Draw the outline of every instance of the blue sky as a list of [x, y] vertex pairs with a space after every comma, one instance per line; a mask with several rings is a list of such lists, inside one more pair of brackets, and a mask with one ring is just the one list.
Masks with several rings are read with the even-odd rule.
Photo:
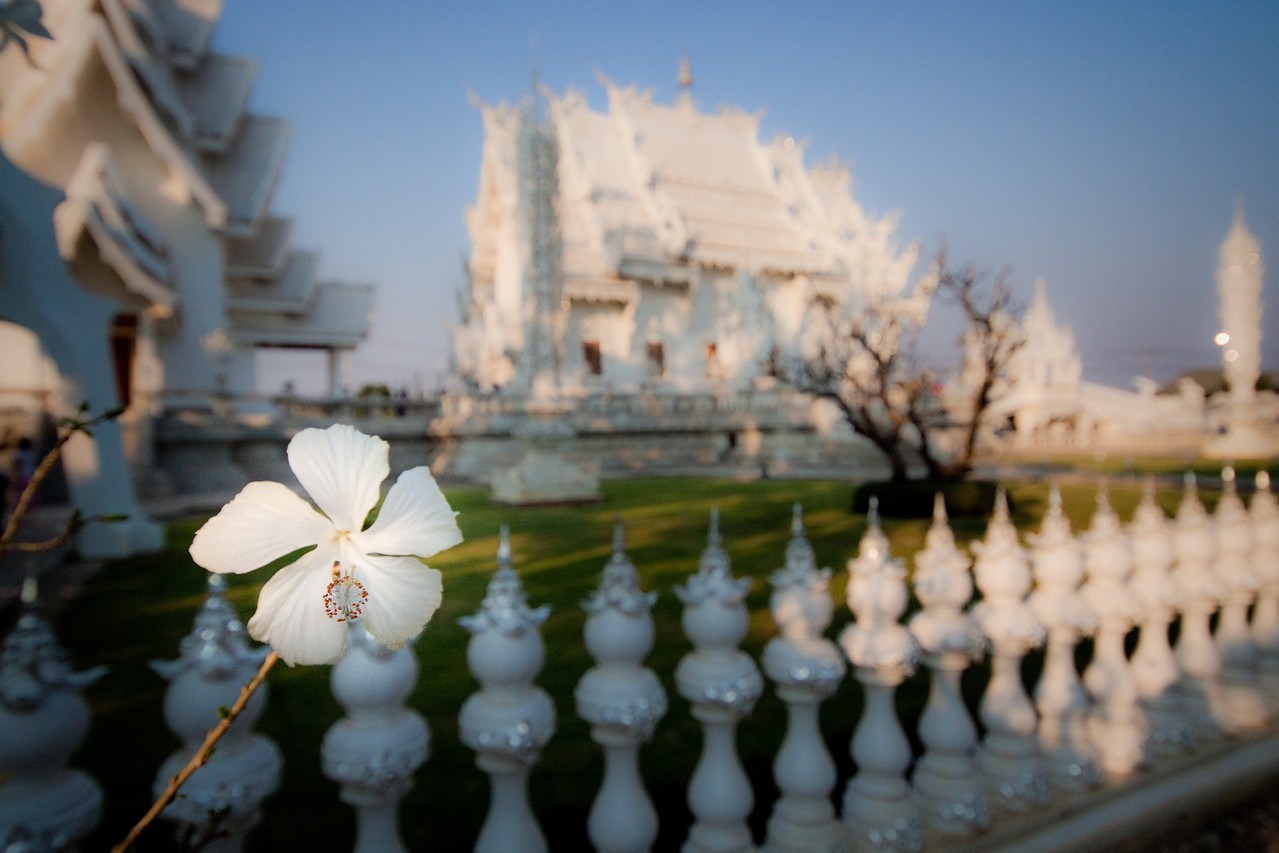
[[[679, 57], [688, 54], [695, 80], [693, 95], [705, 110], [725, 104], [763, 112], [762, 137], [786, 134], [806, 141], [810, 163], [835, 155], [852, 166], [855, 196], [869, 212], [900, 211], [899, 237], [933, 251], [945, 238], [952, 259], [995, 272], [1008, 266], [1017, 294], [1028, 300], [1041, 276], [1057, 313], [1076, 332], [1086, 377], [1125, 387], [1137, 372], [1167, 380], [1184, 368], [1216, 364], [1216, 255], [1238, 200], [1272, 267], [1265, 289], [1264, 364], [1279, 370], [1279, 6], [1260, 2], [1042, 2], [546, 3], [284, 0], [228, 0], [215, 37], [216, 49], [260, 60], [252, 109], [288, 117], [294, 122], [293, 144], [274, 209], [296, 218], [296, 242], [322, 250], [324, 276], [379, 285], [376, 328], [354, 359], [355, 380], [428, 387], [444, 364], [468, 243], [462, 212], [476, 197], [483, 128], [468, 92], [489, 103], [516, 100], [528, 90], [532, 38], [540, 79], [558, 93], [575, 86], [602, 108], [597, 70], [619, 84], [650, 88], [659, 102], [674, 99]], [[276, 390], [286, 374], [318, 375], [316, 360], [276, 361], [262, 378], [265, 390]], [[938, 335], [951, 336], [940, 313]]]

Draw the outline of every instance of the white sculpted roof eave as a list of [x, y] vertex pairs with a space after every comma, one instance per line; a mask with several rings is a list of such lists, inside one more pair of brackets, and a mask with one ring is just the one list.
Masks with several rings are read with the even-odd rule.
[[18, 51], [9, 51], [0, 56], [0, 63], [12, 63], [5, 71], [6, 94], [0, 105], [0, 131], [8, 156], [20, 165], [43, 162], [53, 138], [61, 138], [60, 124], [86, 73], [92, 74], [91, 62], [100, 61], [115, 91], [117, 106], [141, 135], [150, 150], [169, 172], [172, 189], [197, 202], [210, 228], [221, 228], [227, 209], [158, 113], [116, 42], [104, 17], [68, 5], [61, 7], [56, 40], [32, 39], [31, 52], [36, 67], [28, 67]]
[[273, 193], [282, 172], [292, 130], [291, 123], [285, 118], [253, 114], [245, 116], [231, 146], [222, 154], [206, 153], [199, 156], [203, 172], [227, 205], [227, 217], [224, 227], [227, 234], [238, 236], [250, 236], [267, 214]]
[[318, 287], [316, 278], [319, 267], [319, 253], [314, 251], [295, 250], [290, 252], [283, 268], [278, 276], [270, 279], [227, 278], [227, 308], [238, 312], [295, 315], [303, 315], [314, 310]]
[[203, 151], [224, 152], [233, 141], [246, 111], [248, 99], [257, 73], [258, 63], [255, 59], [211, 53], [193, 72], [177, 75], [178, 88], [193, 117], [192, 142]]
[[375, 301], [376, 289], [373, 285], [325, 281], [317, 285], [313, 307], [308, 313], [300, 315], [279, 313], [227, 311], [227, 334], [236, 344], [258, 347], [339, 348], [353, 348], [363, 341], [368, 333]]
[[214, 27], [222, 13], [222, 0], [144, 0], [131, 0], [135, 3], [144, 1], [149, 7], [159, 28], [163, 33], [167, 56], [174, 67], [186, 71], [194, 70], [206, 57]]
[[172, 269], [168, 259], [168, 248], [161, 234], [128, 199], [115, 175], [106, 146], [96, 143], [86, 147], [81, 163], [65, 190], [66, 198], [54, 211], [55, 234], [60, 255], [71, 265], [85, 261], [84, 252], [92, 245], [100, 260], [113, 271], [123, 287], [134, 298], [121, 301], [141, 301], [143, 305], [162, 308], [165, 314], [171, 314], [178, 304], [178, 297], [172, 285]]

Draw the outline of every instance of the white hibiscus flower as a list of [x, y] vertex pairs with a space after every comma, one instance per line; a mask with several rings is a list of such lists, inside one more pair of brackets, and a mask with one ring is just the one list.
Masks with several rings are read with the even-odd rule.
[[389, 473], [387, 442], [344, 425], [300, 431], [288, 445], [288, 461], [299, 482], [319, 507], [319, 512], [281, 483], [253, 481], [198, 530], [189, 551], [195, 563], [215, 573], [245, 573], [304, 548], [310, 549], [270, 578], [260, 591], [257, 610], [247, 625], [251, 637], [270, 646], [288, 664], [336, 663], [345, 652], [349, 622], [359, 618], [372, 636], [389, 648], [399, 647], [422, 630], [442, 601], [441, 574], [419, 561], [463, 541], [454, 514], [426, 466], [404, 471], [389, 491], [374, 523], [364, 530], [365, 520], [378, 501], [381, 483]]

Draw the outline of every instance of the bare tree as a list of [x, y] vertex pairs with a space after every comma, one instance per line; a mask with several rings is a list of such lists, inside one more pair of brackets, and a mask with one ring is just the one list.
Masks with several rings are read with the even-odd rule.
[[[1018, 308], [1014, 303], [1005, 273], [999, 274], [987, 288], [983, 276], [971, 265], [955, 270], [948, 267], [944, 248], [939, 254], [929, 279], [917, 286], [916, 298], [909, 302], [882, 300], [853, 311], [831, 302], [822, 302], [816, 335], [821, 342], [813, 354], [774, 357], [769, 367], [773, 375], [801, 390], [835, 404], [852, 430], [869, 440], [888, 459], [894, 481], [909, 479], [918, 461], [929, 479], [958, 480], [970, 473], [987, 412], [1002, 391], [1001, 377], [1022, 342]], [[963, 315], [963, 363], [959, 378], [944, 390], [936, 372], [922, 364], [916, 353], [916, 340], [924, 319], [918, 299], [921, 286], [925, 306], [933, 291], [957, 306]]]

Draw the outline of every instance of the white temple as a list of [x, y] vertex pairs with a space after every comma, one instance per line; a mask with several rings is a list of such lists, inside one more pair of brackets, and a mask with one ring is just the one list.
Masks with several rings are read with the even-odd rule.
[[[594, 111], [580, 92], [526, 98], [521, 106], [481, 106], [485, 134], [478, 200], [466, 215], [472, 243], [467, 304], [453, 341], [457, 374], [476, 390], [528, 394], [536, 371], [550, 366], [557, 374], [559, 392], [573, 396], [607, 392], [743, 390], [764, 375], [770, 355], [800, 348], [816, 302], [855, 306], [872, 301], [894, 303], [922, 319], [927, 309], [928, 286], [902, 298], [919, 254], [915, 246], [899, 251], [894, 239], [896, 216], [870, 217], [852, 196], [850, 172], [837, 162], [805, 167], [803, 144], [790, 137], [759, 141], [759, 115], [728, 108], [703, 113], [685, 89], [673, 105], [655, 104], [650, 94], [601, 80], [608, 99], [608, 112]], [[553, 141], [553, 152], [539, 160], [530, 155], [531, 140], [543, 136]], [[551, 169], [551, 181], [539, 179], [533, 165]]]
[[[212, 52], [208, 47], [223, 4], [177, 0], [47, 0], [22, 6], [36, 32], [26, 39], [30, 55], [15, 47], [0, 52], [0, 217], [5, 227], [0, 263], [0, 422], [6, 442], [32, 432], [42, 417], [68, 415], [84, 401], [94, 414], [125, 405], [119, 424], [106, 424], [63, 454], [73, 500], [84, 513], [129, 513], [129, 525], [91, 527], [80, 537], [83, 550], [112, 556], [159, 543], [135, 502], [129, 474], [155, 470], [154, 424], [160, 415], [188, 412], [220, 417], [232, 399], [254, 394], [254, 353], [261, 347], [302, 347], [328, 351], [333, 386], [341, 384], [343, 359], [367, 335], [374, 288], [319, 280], [317, 254], [290, 246], [291, 220], [271, 215], [270, 204], [291, 135], [288, 121], [246, 110], [257, 62]], [[189, 481], [160, 488], [239, 488], [245, 472], [203, 460], [183, 466]], [[227, 460], [225, 445], [213, 454]]]
[[[254, 352], [259, 347], [299, 347], [326, 350], [331, 356], [331, 385], [340, 385], [343, 359], [367, 334], [374, 288], [319, 280], [317, 254], [290, 246], [291, 220], [272, 215], [269, 204], [283, 165], [291, 130], [287, 119], [250, 113], [246, 104], [258, 66], [255, 60], [213, 53], [208, 46], [223, 4], [174, 0], [43, 0], [43, 23], [54, 38], [30, 38], [30, 61], [16, 48], [0, 53], [0, 145], [16, 167], [65, 194], [54, 215], [57, 249], [81, 287], [114, 302], [116, 310], [102, 356], [112, 360], [121, 400], [135, 412], [208, 407], [213, 397], [254, 393]], [[22, 386], [29, 378], [4, 373], [0, 386]]]

